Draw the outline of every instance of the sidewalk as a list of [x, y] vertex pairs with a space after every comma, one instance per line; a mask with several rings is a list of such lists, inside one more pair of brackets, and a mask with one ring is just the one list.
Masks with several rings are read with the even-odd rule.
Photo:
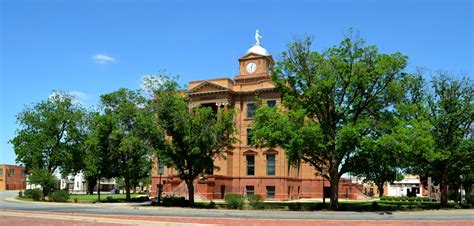
[[462, 225], [473, 225], [472, 221], [461, 220], [445, 221], [432, 221], [428, 220], [424, 221], [388, 220], [378, 221], [380, 220], [310, 220], [296, 219], [292, 220], [272, 219], [247, 219], [225, 218], [182, 217], [167, 217], [145, 216], [92, 215], [84, 214], [69, 214], [42, 212], [22, 211], [6, 211], [4, 210], [0, 212], [0, 225], [93, 225], [102, 225], [106, 226], [111, 225], [253, 225], [257, 226], [264, 225], [304, 226], [308, 225], [326, 225], [330, 226], [341, 225], [367, 226], [378, 225], [389, 225], [393, 226], [406, 225], [414, 226], [423, 225], [432, 225], [436, 226], [445, 225], [455, 226]]

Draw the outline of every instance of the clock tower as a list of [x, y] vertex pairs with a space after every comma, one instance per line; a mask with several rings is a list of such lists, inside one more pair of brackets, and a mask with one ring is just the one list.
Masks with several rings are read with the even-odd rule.
[[256, 38], [257, 42], [249, 48], [244, 56], [239, 59], [239, 75], [236, 76], [236, 80], [246, 79], [264, 78], [268, 78], [271, 74], [272, 69], [274, 65], [274, 61], [270, 53], [264, 48], [260, 44], [260, 40], [258, 40], [262, 37], [258, 35], [258, 31], [257, 29]]

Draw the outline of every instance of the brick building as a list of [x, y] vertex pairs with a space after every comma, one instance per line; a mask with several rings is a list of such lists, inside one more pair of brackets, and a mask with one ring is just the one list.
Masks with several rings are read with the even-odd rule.
[[[226, 78], [221, 78], [188, 82], [188, 93], [192, 106], [209, 106], [215, 111], [219, 111], [224, 108], [233, 108], [237, 110], [236, 118], [237, 135], [241, 142], [235, 144], [232, 153], [227, 153], [225, 159], [216, 159], [215, 163], [220, 169], [200, 178], [195, 181], [195, 190], [198, 196], [209, 199], [222, 199], [227, 193], [252, 194], [260, 194], [267, 200], [287, 200], [303, 198], [322, 198], [323, 180], [309, 164], [303, 163], [298, 167], [289, 166], [284, 150], [277, 148], [255, 148], [251, 143], [250, 137], [251, 133], [250, 127], [257, 104], [265, 104], [271, 107], [281, 104], [280, 94], [272, 83], [270, 76], [271, 70], [274, 65], [274, 59], [267, 50], [258, 43], [247, 50], [246, 54], [239, 59], [239, 73], [234, 79]], [[164, 173], [161, 178], [165, 194], [187, 196], [187, 189], [185, 183], [178, 178], [175, 170], [164, 167]], [[352, 185], [349, 180], [341, 180], [338, 197], [356, 199], [362, 189], [360, 185]], [[152, 172], [152, 181], [151, 196], [156, 196], [157, 186], [160, 180], [156, 160]], [[326, 179], [324, 186], [329, 188], [329, 183]]]
[[9, 165], [0, 165], [0, 191], [3, 190], [21, 190], [26, 188], [26, 176], [25, 171], [24, 173], [25, 168], [21, 166]]

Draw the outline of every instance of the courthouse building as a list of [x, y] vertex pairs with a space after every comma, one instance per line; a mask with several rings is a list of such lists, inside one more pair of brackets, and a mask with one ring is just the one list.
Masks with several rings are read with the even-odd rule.
[[26, 188], [26, 179], [25, 168], [21, 166], [11, 165], [0, 165], [0, 191], [5, 190], [21, 190]]
[[[227, 153], [225, 159], [216, 159], [214, 164], [220, 168], [195, 180], [195, 191], [199, 197], [210, 199], [222, 199], [227, 193], [236, 193], [245, 195], [260, 194], [267, 200], [289, 200], [303, 198], [321, 198], [323, 191], [323, 182], [325, 187], [329, 187], [329, 182], [321, 178], [312, 166], [303, 162], [299, 167], [289, 166], [284, 150], [277, 148], [257, 148], [252, 145], [250, 137], [252, 132], [250, 127], [257, 104], [265, 104], [273, 108], [281, 104], [280, 94], [272, 83], [271, 78], [271, 72], [274, 65], [274, 60], [271, 54], [259, 44], [257, 36], [257, 43], [249, 48], [244, 56], [238, 59], [239, 74], [232, 78], [221, 78], [188, 82], [189, 89], [187, 93], [190, 97], [192, 106], [208, 106], [217, 112], [224, 108], [236, 108], [236, 121], [237, 135], [241, 142], [235, 143], [232, 153]], [[175, 170], [165, 167], [161, 179], [163, 186], [164, 195], [187, 196], [186, 184], [179, 179]], [[361, 185], [352, 185], [349, 180], [340, 180], [339, 197], [344, 198], [356, 199], [360, 193]], [[157, 184], [161, 182], [158, 172], [158, 165], [155, 161], [152, 173], [152, 181], [151, 196], [156, 197], [157, 191]]]

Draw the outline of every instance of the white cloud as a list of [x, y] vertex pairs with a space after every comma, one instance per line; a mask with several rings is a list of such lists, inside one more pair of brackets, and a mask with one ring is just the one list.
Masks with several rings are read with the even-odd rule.
[[115, 58], [112, 57], [104, 54], [97, 54], [92, 57], [92, 58], [96, 63], [103, 64], [112, 63], [116, 61]]

